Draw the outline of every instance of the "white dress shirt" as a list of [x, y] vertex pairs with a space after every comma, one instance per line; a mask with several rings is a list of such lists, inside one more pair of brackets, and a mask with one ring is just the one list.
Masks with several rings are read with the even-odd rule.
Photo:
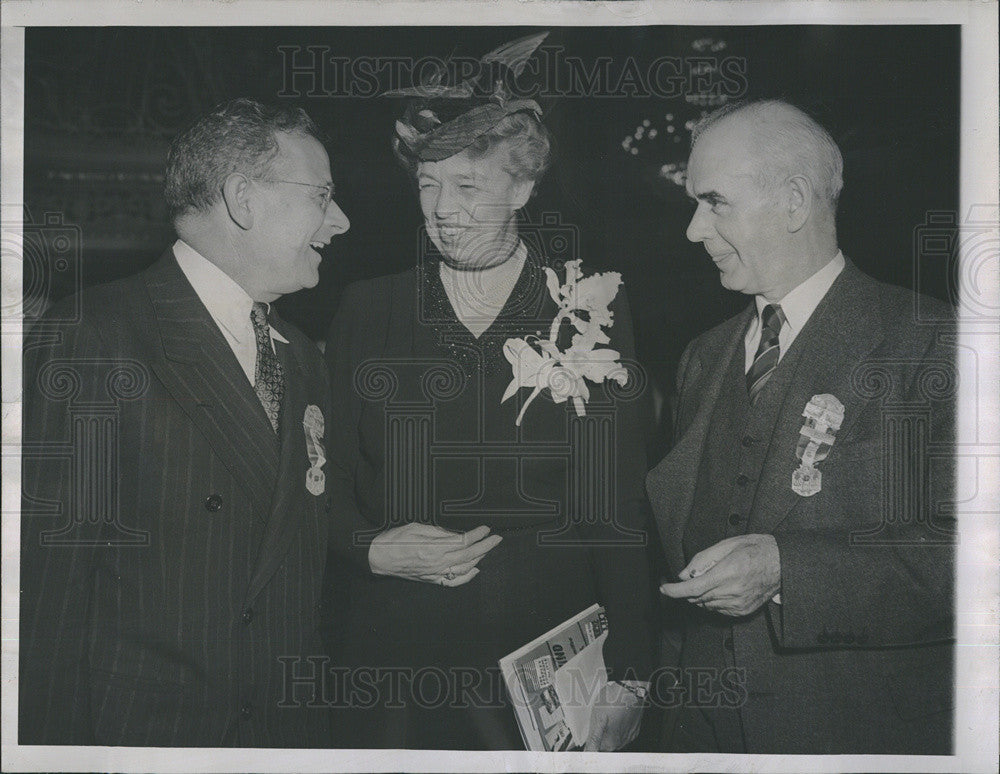
[[[256, 340], [250, 315], [254, 301], [240, 285], [219, 268], [179, 238], [173, 246], [173, 251], [181, 269], [227, 341], [250, 383], [254, 385], [257, 354]], [[288, 340], [269, 325], [272, 348], [275, 340], [288, 344]]]
[[[779, 360], [786, 352], [845, 266], [845, 258], [839, 250], [835, 257], [810, 277], [788, 293], [778, 302], [787, 320], [779, 332]], [[771, 303], [758, 294], [755, 298], [757, 314], [751, 322], [745, 337], [746, 358], [744, 372], [748, 372], [753, 362], [761, 337], [761, 315], [765, 306]]]

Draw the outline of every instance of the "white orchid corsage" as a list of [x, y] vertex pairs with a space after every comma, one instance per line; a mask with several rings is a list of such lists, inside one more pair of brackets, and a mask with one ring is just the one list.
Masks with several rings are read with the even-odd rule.
[[[505, 402], [523, 387], [532, 387], [532, 392], [523, 405], [516, 419], [516, 426], [520, 425], [526, 409], [543, 389], [549, 389], [553, 402], [560, 403], [572, 398], [577, 415], [583, 417], [590, 395], [586, 380], [599, 384], [610, 378], [624, 387], [628, 378], [627, 371], [618, 360], [621, 354], [616, 350], [596, 345], [611, 343], [604, 329], [613, 327], [613, 314], [608, 307], [615, 297], [622, 282], [619, 272], [598, 273], [584, 277], [580, 270], [580, 260], [566, 262], [566, 282], [560, 286], [558, 277], [552, 269], [545, 267], [548, 291], [560, 310], [551, 325], [548, 339], [532, 336], [506, 339], [503, 352], [512, 366], [513, 377], [500, 402]], [[568, 348], [560, 349], [558, 339], [564, 322], [576, 329]]]

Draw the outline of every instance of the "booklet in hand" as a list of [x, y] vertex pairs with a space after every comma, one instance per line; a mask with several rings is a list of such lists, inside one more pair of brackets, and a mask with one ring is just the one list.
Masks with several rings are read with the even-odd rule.
[[587, 739], [594, 702], [607, 683], [607, 672], [603, 657], [603, 644], [607, 634], [608, 625], [604, 609], [595, 604], [500, 660], [499, 665], [505, 681], [527, 750], [556, 751], [582, 748]]

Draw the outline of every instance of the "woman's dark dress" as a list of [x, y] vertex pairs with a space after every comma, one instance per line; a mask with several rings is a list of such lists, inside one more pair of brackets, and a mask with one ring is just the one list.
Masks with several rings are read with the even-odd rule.
[[[436, 261], [400, 274], [354, 284], [346, 289], [326, 346], [335, 404], [328, 489], [334, 522], [328, 587], [332, 620], [328, 628], [336, 665], [351, 668], [355, 687], [340, 715], [338, 743], [354, 747], [454, 748], [524, 748], [497, 667], [497, 660], [597, 601], [606, 607], [610, 629], [604, 657], [614, 679], [647, 678], [651, 667], [650, 593], [646, 554], [642, 380], [631, 367], [629, 385], [614, 392], [592, 383], [586, 418], [577, 418], [571, 401], [556, 405], [545, 391], [527, 408], [520, 429], [514, 423], [529, 388], [500, 404], [513, 372], [501, 349], [508, 337], [546, 336], [558, 309], [548, 294], [539, 260], [529, 258], [503, 312], [477, 341], [456, 318], [442, 287]], [[460, 532], [485, 524], [504, 540], [479, 562], [480, 575], [455, 589], [371, 574], [367, 562], [368, 542], [378, 531], [416, 519]], [[627, 361], [634, 357], [631, 323], [623, 288], [612, 306], [615, 316], [610, 345]]]

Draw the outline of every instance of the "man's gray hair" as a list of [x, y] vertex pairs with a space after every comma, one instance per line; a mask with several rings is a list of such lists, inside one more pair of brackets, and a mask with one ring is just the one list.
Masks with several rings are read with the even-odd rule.
[[190, 211], [206, 211], [220, 198], [222, 184], [229, 173], [238, 172], [260, 179], [265, 179], [279, 151], [276, 135], [280, 132], [310, 136], [321, 142], [325, 139], [323, 133], [302, 108], [280, 104], [266, 104], [247, 98], [238, 98], [217, 106], [174, 139], [168, 151], [164, 193], [170, 215], [173, 220]]
[[839, 148], [827, 130], [798, 107], [781, 100], [761, 100], [757, 101], [729, 103], [701, 119], [692, 130], [691, 143], [692, 151], [702, 135], [713, 126], [732, 116], [740, 116], [755, 124], [761, 130], [756, 133], [757, 150], [761, 158], [768, 161], [763, 174], [773, 182], [776, 171], [792, 174], [806, 174], [818, 195], [835, 206], [843, 185], [843, 159]]

